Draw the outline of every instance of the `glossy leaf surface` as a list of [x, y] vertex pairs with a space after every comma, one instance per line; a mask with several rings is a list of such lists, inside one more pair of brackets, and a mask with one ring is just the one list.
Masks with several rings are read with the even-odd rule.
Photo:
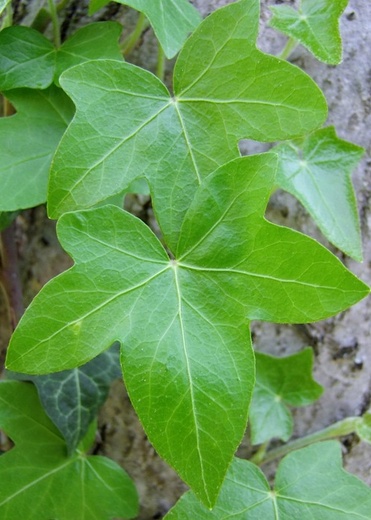
[[272, 27], [297, 40], [312, 52], [316, 58], [326, 63], [335, 65], [340, 63], [342, 58], [342, 44], [339, 26], [339, 18], [348, 4], [348, 0], [301, 0], [299, 9], [297, 10], [287, 5], [275, 6], [269, 7], [274, 15], [270, 22]]
[[8, 212], [35, 206], [46, 201], [47, 181], [51, 160], [59, 141], [73, 114], [74, 108], [72, 103], [62, 90], [52, 86], [45, 90], [19, 89], [6, 92], [6, 98], [17, 108], [17, 114], [0, 119], [0, 147], [1, 151], [0, 172], [0, 211]]
[[0, 518], [26, 518], [30, 520], [49, 520], [54, 517], [60, 520], [70, 520], [74, 518], [81, 520], [110, 520], [114, 518], [134, 518], [137, 514], [138, 502], [135, 488], [127, 473], [111, 460], [101, 456], [88, 456], [80, 450], [68, 457], [65, 443], [59, 432], [44, 412], [39, 402], [36, 390], [32, 384], [15, 381], [1, 381], [0, 386], [0, 426], [15, 443], [15, 447], [0, 457]]
[[77, 114], [62, 141], [54, 160], [48, 195], [49, 213], [54, 219], [67, 211], [93, 206], [113, 194], [122, 191], [135, 177], [146, 176], [150, 184], [156, 213], [169, 246], [175, 247], [184, 215], [201, 180], [219, 166], [238, 156], [238, 141], [245, 137], [264, 141], [287, 139], [313, 130], [323, 122], [326, 116], [326, 105], [322, 94], [310, 78], [296, 67], [258, 51], [255, 45], [259, 18], [259, 0], [243, 0], [216, 11], [204, 20], [186, 43], [179, 56], [174, 70], [174, 86], [175, 98], [171, 97], [165, 86], [153, 75], [132, 65], [114, 62], [91, 62], [71, 69], [62, 75], [61, 84], [76, 104]]
[[284, 458], [277, 471], [274, 489], [271, 489], [264, 475], [258, 467], [247, 461], [235, 459], [230, 468], [214, 509], [210, 511], [197, 501], [192, 492], [186, 493], [166, 516], [166, 520], [201, 520], [205, 519], [224, 520], [232, 518], [236, 520], [291, 520], [295, 519], [348, 520], [369, 520], [371, 508], [371, 489], [360, 480], [342, 469], [341, 448], [337, 442], [331, 441], [321, 443], [293, 452]]
[[324, 389], [312, 379], [313, 354], [312, 349], [306, 348], [302, 352], [282, 358], [275, 357], [257, 352], [255, 353], [256, 363], [256, 381], [249, 415], [252, 445], [266, 442], [276, 437], [286, 441], [291, 437], [293, 428], [293, 421], [291, 413], [287, 405], [298, 407], [307, 405], [319, 398]]
[[99, 409], [106, 399], [110, 385], [114, 379], [119, 378], [121, 374], [119, 359], [118, 345], [115, 345], [86, 364], [74, 369], [41, 376], [31, 376], [9, 373], [10, 377], [18, 379], [29, 380], [36, 385], [42, 405], [47, 414], [62, 434], [68, 447], [68, 452], [71, 453], [76, 449], [78, 444], [87, 433], [89, 426], [96, 416]]
[[[148, 18], [163, 49], [167, 58], [172, 58], [177, 54], [184, 43], [189, 33], [193, 31], [201, 21], [201, 17], [196, 8], [187, 0], [114, 0], [120, 3], [129, 6], [141, 12]], [[94, 12], [108, 3], [106, 0], [91, 0], [90, 5], [90, 13]]]
[[338, 138], [333, 126], [316, 131], [301, 141], [281, 144], [273, 150], [279, 155], [279, 164], [277, 176], [277, 184], [283, 189], [294, 195], [304, 205], [326, 237], [331, 242], [341, 250], [358, 261], [362, 261], [362, 252], [360, 228], [356, 199], [351, 179], [351, 173], [358, 163], [364, 152], [363, 148]]
[[[71, 368], [87, 361], [118, 339], [122, 344], [122, 363], [125, 381], [132, 401], [151, 441], [162, 457], [170, 463], [209, 507], [214, 503], [226, 470], [244, 432], [254, 378], [254, 372], [247, 318], [289, 322], [314, 320], [326, 317], [357, 301], [368, 293], [368, 288], [351, 274], [331, 253], [314, 241], [296, 232], [270, 224], [262, 218], [274, 181], [276, 157], [273, 153], [238, 159], [224, 166], [208, 177], [198, 191], [184, 222], [174, 260], [170, 260], [162, 245], [145, 224], [117, 207], [105, 206], [94, 210], [66, 214], [59, 220], [58, 231], [61, 243], [75, 260], [75, 266], [46, 285], [27, 310], [13, 336], [8, 352], [7, 365], [12, 370], [39, 373]], [[209, 211], [200, 219], [206, 206]]]

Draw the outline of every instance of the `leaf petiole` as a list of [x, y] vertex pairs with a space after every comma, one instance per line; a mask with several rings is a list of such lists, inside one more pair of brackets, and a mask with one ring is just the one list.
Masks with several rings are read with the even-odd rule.
[[287, 60], [289, 57], [299, 44], [297, 40], [293, 38], [289, 38], [285, 46], [281, 52], [277, 57], [283, 60]]
[[58, 16], [57, 7], [54, 1], [55, 0], [48, 0], [49, 11], [51, 20], [52, 21], [53, 31], [53, 38], [56, 48], [59, 48], [61, 44], [61, 40], [59, 22]]
[[121, 44], [121, 50], [124, 57], [128, 56], [132, 51], [135, 47], [144, 30], [149, 26], [149, 22], [143, 13], [139, 13], [138, 21], [133, 32], [126, 37]]
[[262, 465], [284, 456], [293, 451], [307, 446], [314, 443], [336, 438], [339, 437], [348, 435], [355, 432], [357, 425], [361, 419], [360, 417], [349, 417], [330, 425], [330, 426], [319, 431], [293, 441], [271, 450], [268, 450], [262, 458], [260, 448], [258, 451], [249, 461], [258, 465]]

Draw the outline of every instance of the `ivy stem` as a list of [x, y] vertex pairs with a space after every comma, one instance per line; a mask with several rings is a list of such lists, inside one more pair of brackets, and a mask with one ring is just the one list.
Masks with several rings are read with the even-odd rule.
[[140, 13], [138, 18], [137, 23], [133, 32], [126, 37], [121, 44], [121, 50], [124, 56], [125, 57], [129, 55], [135, 47], [144, 30], [150, 25], [144, 14]]
[[162, 47], [159, 41], [158, 42], [158, 54], [157, 61], [156, 74], [158, 78], [162, 81], [164, 80], [165, 72], [165, 68], [166, 60], [164, 52]]
[[5, 15], [2, 24], [1, 29], [12, 26], [13, 24], [13, 11], [12, 6], [10, 0], [6, 6], [5, 13]]
[[359, 417], [349, 417], [341, 421], [335, 423], [324, 429], [293, 441], [271, 450], [268, 450], [264, 455], [259, 457], [259, 451], [249, 460], [257, 465], [261, 465], [270, 462], [291, 452], [291, 451], [303, 448], [313, 443], [327, 440], [351, 434], [356, 430], [356, 426], [360, 419]]
[[295, 49], [298, 45], [298, 41], [293, 38], [289, 38], [285, 46], [281, 52], [278, 56], [281, 59], [286, 60]]
[[53, 28], [53, 37], [54, 43], [56, 48], [59, 48], [61, 44], [61, 40], [59, 22], [58, 16], [57, 7], [54, 0], [48, 0], [48, 2], [49, 10]]
[[16, 224], [14, 220], [8, 227], [1, 232], [0, 253], [1, 266], [0, 281], [7, 299], [9, 320], [13, 331], [24, 312], [23, 296], [21, 287], [18, 260], [18, 256], [15, 237]]

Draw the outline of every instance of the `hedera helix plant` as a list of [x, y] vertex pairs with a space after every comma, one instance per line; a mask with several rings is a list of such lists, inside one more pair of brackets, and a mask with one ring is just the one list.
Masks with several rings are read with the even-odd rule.
[[[56, 218], [59, 241], [74, 261], [74, 266], [45, 285], [25, 312], [10, 341], [7, 357], [8, 380], [0, 382], [0, 424], [17, 446], [0, 457], [0, 512], [4, 518], [85, 519], [135, 518], [137, 511], [136, 489], [124, 471], [108, 459], [87, 454], [93, 442], [96, 411], [117, 371], [117, 342], [121, 343], [120, 360], [126, 388], [151, 443], [191, 489], [167, 515], [169, 519], [217, 518], [266, 519], [322, 518], [371, 519], [371, 493], [367, 486], [341, 469], [340, 449], [335, 441], [312, 444], [354, 431], [370, 441], [370, 415], [347, 419], [317, 434], [266, 452], [267, 444], [275, 436], [287, 442], [292, 433], [292, 419], [287, 405], [302, 406], [318, 398], [323, 389], [311, 378], [312, 350], [281, 359], [253, 352], [249, 329], [251, 319], [285, 323], [305, 323], [333, 316], [364, 298], [370, 290], [331, 253], [312, 238], [264, 219], [271, 192], [280, 187], [295, 195], [306, 207], [330, 242], [359, 261], [362, 257], [357, 212], [350, 174], [364, 150], [337, 137], [334, 127], [320, 128], [327, 116], [326, 100], [316, 84], [303, 72], [283, 59], [298, 41], [327, 63], [338, 63], [342, 57], [338, 21], [347, 1], [302, 0], [299, 12], [280, 6], [275, 9], [271, 24], [292, 37], [281, 59], [263, 53], [254, 45], [258, 34], [259, 0], [240, 0], [214, 12], [203, 21], [187, 0], [121, 1], [140, 11], [136, 34], [150, 22], [159, 41], [159, 76], [164, 58], [180, 53], [175, 63], [172, 94], [158, 76], [124, 61], [117, 42], [121, 29], [115, 22], [88, 24], [60, 45], [56, 4], [47, 3], [54, 30], [54, 44], [31, 27], [8, 26], [0, 34], [0, 88], [4, 94], [4, 115], [15, 114], [0, 120], [0, 145], [2, 152], [0, 208], [4, 228], [19, 211], [47, 201], [49, 217]], [[161, 234], [160, 238], [145, 224], [122, 208], [123, 197], [138, 183], [148, 185]], [[250, 409], [252, 443], [262, 446], [250, 463], [233, 457], [246, 429]], [[241, 157], [237, 143], [244, 138], [280, 143], [265, 154]], [[256, 464], [288, 453], [279, 467], [273, 491]], [[43, 407], [33, 385], [9, 379], [25, 379], [35, 382]], [[92, 13], [108, 2], [91, 1]], [[66, 481], [68, 500], [57, 492]], [[326, 25], [326, 38], [312, 37], [322, 33]]]

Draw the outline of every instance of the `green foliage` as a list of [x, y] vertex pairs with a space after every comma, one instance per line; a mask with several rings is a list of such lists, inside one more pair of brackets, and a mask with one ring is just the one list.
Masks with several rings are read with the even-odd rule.
[[57, 85], [60, 74], [68, 68], [92, 59], [114, 59], [122, 61], [122, 56], [119, 50], [117, 41], [122, 29], [118, 23], [112, 22], [98, 22], [81, 28], [58, 49], [44, 36], [32, 28], [20, 26], [9, 27], [0, 32], [0, 90], [2, 91], [19, 88], [43, 89], [49, 86], [54, 79]]
[[73, 104], [63, 91], [54, 85], [45, 90], [17, 89], [6, 92], [6, 98], [17, 108], [17, 114], [0, 119], [0, 147], [1, 151], [0, 178], [1, 187], [0, 196], [0, 211], [8, 212], [31, 207], [45, 202], [49, 169], [54, 152], [74, 112]]
[[[276, 160], [272, 153], [238, 159], [222, 167], [206, 179], [199, 189], [183, 223], [174, 260], [170, 259], [153, 233], [139, 220], [114, 206], [106, 206], [90, 211], [65, 214], [58, 223], [60, 241], [75, 260], [75, 266], [49, 283], [34, 300], [22, 319], [10, 343], [7, 360], [8, 369], [40, 373], [74, 367], [89, 360], [117, 339], [123, 343], [122, 361], [126, 384], [133, 403], [151, 441], [159, 452], [178, 472], [208, 506], [212, 506], [230, 460], [243, 435], [254, 377], [251, 349], [246, 318], [288, 322], [301, 322], [324, 318], [357, 301], [368, 293], [368, 288], [351, 274], [331, 253], [314, 241], [294, 231], [276, 226], [262, 219], [273, 186]], [[199, 216], [205, 206], [210, 209], [201, 222]]]
[[257, 352], [255, 353], [256, 365], [256, 379], [249, 417], [250, 421], [251, 437], [252, 444], [258, 444], [266, 442], [277, 436], [285, 442], [291, 437], [293, 428], [293, 419], [287, 405], [298, 407], [310, 404], [322, 394], [323, 388], [312, 379], [313, 351], [309, 347], [300, 352], [284, 358], [279, 358]]
[[339, 18], [348, 4], [348, 0], [300, 0], [300, 6], [297, 11], [289, 5], [273, 6], [270, 8], [274, 15], [270, 22], [272, 27], [295, 39], [311, 51], [317, 59], [327, 63], [336, 65], [340, 63], [342, 58], [342, 44], [339, 27]]
[[68, 448], [68, 452], [72, 453], [83, 438], [87, 433], [89, 426], [95, 418], [100, 407], [106, 399], [111, 382], [121, 375], [119, 364], [119, 346], [116, 344], [83, 366], [69, 370], [41, 376], [31, 376], [9, 372], [7, 377], [32, 381], [37, 387], [40, 400], [45, 411], [63, 435]]
[[[119, 3], [127, 5], [143, 13], [149, 20], [166, 56], [170, 58], [174, 57], [179, 51], [184, 43], [189, 33], [195, 29], [202, 19], [197, 11], [188, 0], [152, 0], [149, 2], [146, 0], [114, 0]], [[91, 0], [89, 10], [91, 14], [107, 4], [109, 0]]]
[[85, 451], [91, 446], [82, 445], [69, 457], [63, 438], [40, 406], [35, 387], [31, 384], [15, 381], [1, 381], [0, 386], [0, 425], [5, 432], [15, 443], [15, 447], [0, 457], [0, 516], [5, 519], [22, 518], [29, 520], [49, 520], [54, 517], [63, 520], [70, 520], [76, 518], [83, 520], [110, 520], [117, 517], [124, 518], [135, 518], [138, 508], [136, 491], [132, 482], [124, 471], [112, 461], [104, 457], [86, 455]]
[[369, 520], [371, 508], [371, 491], [363, 482], [343, 470], [341, 466], [341, 449], [337, 442], [330, 441], [316, 444], [290, 454], [280, 463], [276, 476], [274, 490], [271, 489], [263, 473], [252, 463], [235, 458], [230, 468], [214, 509], [210, 511], [198, 501], [191, 491], [186, 493], [166, 516], [166, 520], [201, 520], [206, 519], [225, 520], [231, 518], [238, 520], [291, 520], [295, 519], [348, 520]]
[[[132, 483], [122, 470], [105, 458], [85, 455], [94, 440], [94, 415], [121, 367], [129, 395], [152, 445], [192, 488], [167, 516], [172, 519], [235, 518], [352, 520], [370, 518], [371, 490], [341, 469], [340, 450], [335, 443], [314, 445], [286, 456], [280, 466], [273, 492], [257, 466], [232, 458], [246, 429], [250, 400], [252, 443], [263, 443], [276, 436], [286, 441], [292, 433], [292, 417], [286, 406], [304, 406], [318, 397], [323, 389], [311, 377], [312, 355], [310, 350], [282, 359], [256, 354], [257, 380], [249, 327], [251, 319], [296, 324], [324, 319], [346, 309], [371, 291], [326, 249], [305, 235], [267, 221], [264, 214], [271, 194], [278, 186], [298, 197], [331, 242], [356, 259], [361, 259], [360, 234], [351, 174], [364, 150], [338, 138], [333, 127], [319, 129], [328, 115], [324, 96], [314, 82], [297, 67], [257, 50], [259, 0], [241, 0], [216, 11], [199, 24], [199, 15], [188, 0], [122, 0], [148, 18], [167, 57], [180, 51], [173, 75], [173, 94], [155, 75], [123, 61], [117, 41], [122, 28], [112, 21], [84, 26], [60, 46], [55, 3], [48, 3], [57, 49], [41, 34], [27, 27], [10, 27], [0, 32], [0, 87], [5, 93], [4, 115], [9, 115], [9, 101], [17, 114], [0, 119], [0, 228], [6, 227], [18, 210], [47, 201], [50, 217], [59, 218], [57, 227], [60, 243], [74, 260], [74, 267], [47, 283], [29, 306], [12, 337], [6, 359], [9, 369], [25, 373], [36, 385], [51, 422], [41, 408], [33, 385], [12, 381], [0, 383], [0, 424], [17, 445], [0, 459], [0, 517], [45, 520], [132, 518], [137, 513], [137, 497]], [[303, 0], [297, 23], [287, 24], [285, 7], [276, 10], [272, 25], [286, 20], [285, 30], [330, 62], [339, 59], [338, 19], [346, 3]], [[159, 227], [157, 237], [147, 225], [121, 208], [125, 192], [149, 190]], [[324, 430], [325, 437], [356, 431], [361, 438], [370, 442], [370, 414]], [[241, 138], [281, 142], [269, 153], [241, 158], [238, 145]], [[116, 340], [121, 343], [120, 368], [117, 351], [106, 351]], [[105, 5], [107, 0], [92, 0], [91, 11]], [[326, 25], [326, 34], [313, 44], [313, 36]]]
[[327, 127], [319, 130], [300, 140], [293, 142], [283, 143], [274, 149], [279, 157], [279, 163], [277, 175], [277, 185], [295, 196], [305, 206], [324, 234], [331, 242], [348, 255], [359, 261], [363, 260], [359, 221], [355, 194], [351, 180], [351, 173], [358, 163], [364, 152], [362, 148], [337, 137], [334, 127]]
[[244, 1], [230, 5], [211, 14], [198, 28], [186, 43], [179, 56], [174, 71], [174, 98], [158, 79], [151, 74], [130, 64], [106, 61], [92, 62], [71, 69], [62, 75], [61, 84], [76, 105], [77, 111], [76, 117], [62, 139], [54, 159], [49, 188], [48, 205], [50, 217], [56, 218], [65, 212], [92, 206], [115, 193], [122, 192], [135, 177], [146, 176], [150, 185], [156, 214], [169, 246], [175, 248], [183, 218], [202, 179], [221, 165], [239, 156], [238, 141], [244, 137], [266, 141], [292, 138], [315, 129], [326, 119], [326, 104], [322, 94], [310, 78], [296, 67], [258, 51], [255, 46], [259, 17], [259, 1]]

